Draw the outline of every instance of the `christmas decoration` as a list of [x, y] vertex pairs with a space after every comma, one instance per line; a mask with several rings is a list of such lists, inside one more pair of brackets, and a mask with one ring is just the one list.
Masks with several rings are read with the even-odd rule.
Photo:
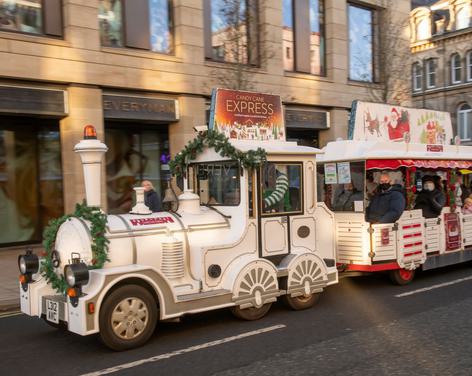
[[68, 286], [63, 275], [58, 276], [54, 270], [54, 263], [52, 255], [54, 251], [54, 246], [57, 233], [61, 225], [69, 219], [74, 217], [83, 219], [91, 223], [90, 231], [92, 239], [91, 247], [93, 256], [92, 263], [88, 269], [101, 269], [107, 260], [108, 262], [108, 245], [109, 241], [105, 236], [107, 217], [99, 208], [86, 206], [85, 202], [81, 204], [76, 204], [75, 212], [50, 221], [43, 234], [43, 245], [45, 249], [45, 254], [41, 261], [40, 273], [51, 285], [53, 289], [60, 293], [65, 293]]
[[185, 176], [186, 168], [190, 161], [196, 159], [197, 155], [203, 152], [205, 147], [209, 147], [212, 148], [223, 157], [227, 157], [233, 160], [238, 160], [243, 167], [250, 169], [256, 168], [266, 161], [266, 152], [261, 148], [244, 152], [238, 150], [230, 143], [225, 135], [214, 130], [208, 130], [207, 132], [203, 132], [197, 136], [194, 140], [190, 141], [181, 152], [177, 154], [173, 160], [169, 164], [172, 174], [178, 176]]

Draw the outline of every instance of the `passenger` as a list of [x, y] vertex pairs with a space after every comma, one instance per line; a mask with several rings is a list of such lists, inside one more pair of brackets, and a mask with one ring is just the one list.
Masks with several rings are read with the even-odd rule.
[[423, 189], [418, 194], [416, 198], [415, 203], [414, 209], [422, 209], [423, 217], [428, 218], [434, 218], [439, 216], [446, 202], [445, 194], [436, 186], [434, 177], [428, 175], [423, 177], [422, 182]]
[[335, 200], [334, 205], [334, 211], [354, 211], [354, 201], [362, 201], [363, 197], [362, 192], [358, 191], [355, 186], [351, 183], [346, 183], [348, 184], [344, 184], [343, 189], [338, 195]]
[[153, 183], [148, 180], [143, 180], [141, 185], [144, 189], [145, 193], [144, 194], [145, 205], [153, 212], [157, 212], [162, 210], [161, 207], [161, 201], [157, 193], [154, 189]]
[[405, 198], [402, 192], [403, 191], [402, 187], [392, 186], [391, 179], [388, 174], [382, 174], [380, 178], [380, 183], [376, 193], [366, 211], [366, 220], [371, 223], [394, 223], [400, 218], [405, 208]]
[[374, 182], [373, 174], [369, 173], [367, 175], [367, 181], [366, 185], [367, 197], [369, 201], [374, 195], [378, 187], [377, 183]]
[[462, 209], [462, 213], [465, 214], [472, 214], [472, 198], [469, 197], [465, 199], [463, 208]]
[[459, 173], [457, 175], [457, 185], [460, 189], [460, 199], [461, 203], [464, 203], [465, 199], [468, 198], [471, 193], [470, 189], [464, 184], [463, 179], [463, 175]]

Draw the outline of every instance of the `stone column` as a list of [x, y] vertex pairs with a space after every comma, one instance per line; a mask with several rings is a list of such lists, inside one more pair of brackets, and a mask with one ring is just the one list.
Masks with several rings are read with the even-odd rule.
[[[73, 151], [74, 145], [80, 141], [83, 137], [83, 130], [85, 125], [90, 124], [94, 125], [97, 131], [97, 135], [100, 140], [104, 142], [104, 124], [102, 104], [102, 91], [96, 87], [73, 86], [68, 87], [68, 97], [69, 115], [60, 122], [60, 126], [62, 157], [64, 208], [65, 213], [69, 213], [73, 212], [76, 203], [81, 203], [85, 197], [85, 190], [82, 166], [80, 161], [80, 157]], [[105, 165], [105, 158], [104, 158], [102, 170], [102, 179], [101, 189], [102, 207], [106, 212], [106, 188]]]

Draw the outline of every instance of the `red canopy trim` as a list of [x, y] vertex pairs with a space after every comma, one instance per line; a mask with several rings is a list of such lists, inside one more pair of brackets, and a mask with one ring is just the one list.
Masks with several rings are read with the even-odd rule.
[[391, 160], [376, 159], [372, 160], [366, 160], [366, 170], [375, 169], [397, 169], [401, 167], [407, 167], [428, 168], [436, 169], [439, 168], [451, 169], [456, 168], [467, 169], [472, 167], [472, 161], [442, 160]]

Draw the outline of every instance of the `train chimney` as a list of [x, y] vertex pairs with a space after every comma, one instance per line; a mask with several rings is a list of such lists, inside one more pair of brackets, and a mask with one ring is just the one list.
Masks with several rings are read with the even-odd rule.
[[108, 149], [106, 145], [97, 139], [97, 136], [95, 127], [91, 125], [86, 125], [84, 128], [84, 139], [74, 146], [74, 152], [79, 153], [83, 167], [86, 196], [86, 201], [88, 206], [101, 207], [101, 167], [103, 155]]

